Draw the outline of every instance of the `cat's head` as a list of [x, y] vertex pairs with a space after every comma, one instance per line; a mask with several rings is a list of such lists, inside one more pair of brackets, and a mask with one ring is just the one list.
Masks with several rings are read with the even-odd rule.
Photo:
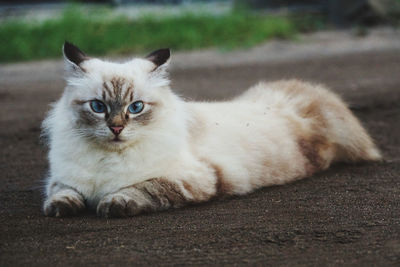
[[169, 88], [169, 81], [166, 75], [166, 68], [170, 55], [170, 49], [161, 49], [154, 52], [142, 59], [136, 58], [124, 63], [114, 63], [88, 57], [85, 53], [71, 43], [65, 42], [63, 49], [65, 61], [67, 86], [63, 96], [64, 104], [69, 111], [69, 119], [72, 123], [72, 132], [108, 149], [121, 149], [136, 142], [150, 131], [156, 131], [159, 124], [174, 110], [173, 95]]

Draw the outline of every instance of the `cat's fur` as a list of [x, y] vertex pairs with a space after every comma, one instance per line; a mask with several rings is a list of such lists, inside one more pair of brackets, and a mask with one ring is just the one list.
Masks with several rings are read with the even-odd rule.
[[[64, 51], [67, 73], [67, 86], [60, 100], [56, 102], [43, 124], [44, 132], [48, 135], [50, 148], [49, 155], [50, 169], [43, 212], [49, 216], [62, 216], [73, 215], [87, 207], [94, 207], [100, 216], [106, 217], [135, 215], [143, 212], [161, 210], [209, 200], [217, 196], [249, 193], [260, 187], [285, 183], [309, 176], [330, 166], [333, 162], [344, 161], [348, 162], [378, 160], [382, 157], [369, 136], [340, 98], [322, 86], [294, 80], [258, 84], [232, 100], [223, 102], [186, 102], [171, 91], [166, 73], [170, 50], [159, 50], [142, 59], [136, 58], [125, 63], [120, 64], [89, 58], [75, 46], [66, 42]], [[87, 101], [98, 99], [107, 104], [109, 110], [104, 114], [93, 113]], [[127, 105], [141, 99], [145, 104], [144, 110], [136, 115], [127, 115]], [[109, 125], [120, 125], [125, 127], [119, 136], [122, 141], [113, 141], [115, 135], [109, 130]]]

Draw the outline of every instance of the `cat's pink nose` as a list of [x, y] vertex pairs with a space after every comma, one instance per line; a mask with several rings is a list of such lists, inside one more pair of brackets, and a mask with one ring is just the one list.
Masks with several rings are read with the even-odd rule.
[[109, 127], [111, 131], [112, 131], [114, 135], [119, 135], [121, 133], [124, 128], [123, 126], [111, 126]]

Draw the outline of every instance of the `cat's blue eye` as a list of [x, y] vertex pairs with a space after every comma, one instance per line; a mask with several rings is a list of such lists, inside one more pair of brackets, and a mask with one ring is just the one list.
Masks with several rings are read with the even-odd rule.
[[137, 101], [129, 105], [128, 110], [130, 113], [135, 114], [139, 113], [143, 110], [144, 106], [144, 103], [141, 101]]
[[93, 111], [97, 113], [102, 113], [106, 112], [106, 105], [102, 102], [98, 100], [94, 100], [90, 101], [90, 106]]

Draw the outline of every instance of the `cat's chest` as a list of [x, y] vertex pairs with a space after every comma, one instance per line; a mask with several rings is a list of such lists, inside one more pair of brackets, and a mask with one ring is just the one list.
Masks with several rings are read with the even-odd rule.
[[137, 182], [143, 174], [140, 167], [134, 160], [130, 160], [124, 156], [111, 154], [107, 155], [103, 155], [84, 160], [82, 158], [75, 162], [82, 171], [82, 175], [77, 177], [77, 182], [83, 185], [88, 185], [93, 192], [113, 190], [113, 187], [127, 186], [128, 185]]
[[84, 168], [90, 168], [89, 172], [91, 175], [104, 180], [114, 180], [116, 181], [120, 179], [126, 179], [129, 177], [134, 177], [136, 174], [139, 175], [140, 169], [136, 161], [134, 160], [130, 160], [127, 157], [118, 155], [117, 156], [110, 154], [112, 155], [104, 155], [93, 160], [89, 166], [81, 166]]
[[121, 151], [108, 151], [89, 145], [85, 142], [78, 142], [75, 144], [66, 146], [56, 143], [52, 148], [49, 155], [51, 166], [52, 180], [56, 182], [60, 182], [78, 190], [88, 200], [97, 200], [107, 194], [118, 191], [121, 188], [130, 186], [152, 178], [164, 177], [168, 170], [174, 167], [179, 161], [180, 154], [175, 150], [171, 149], [169, 145], [154, 145], [155, 142], [144, 142], [134, 147], [129, 147]]
[[132, 185], [147, 179], [153, 175], [149, 170], [155, 172], [154, 168], [149, 168], [150, 162], [128, 154], [108, 153], [97, 154], [93, 153], [82, 153], [77, 157], [69, 157], [64, 159], [61, 164], [55, 164], [56, 172], [64, 174], [60, 178], [63, 183], [78, 189], [88, 200], [95, 200], [103, 196], [108, 193], [116, 191], [120, 188]]

